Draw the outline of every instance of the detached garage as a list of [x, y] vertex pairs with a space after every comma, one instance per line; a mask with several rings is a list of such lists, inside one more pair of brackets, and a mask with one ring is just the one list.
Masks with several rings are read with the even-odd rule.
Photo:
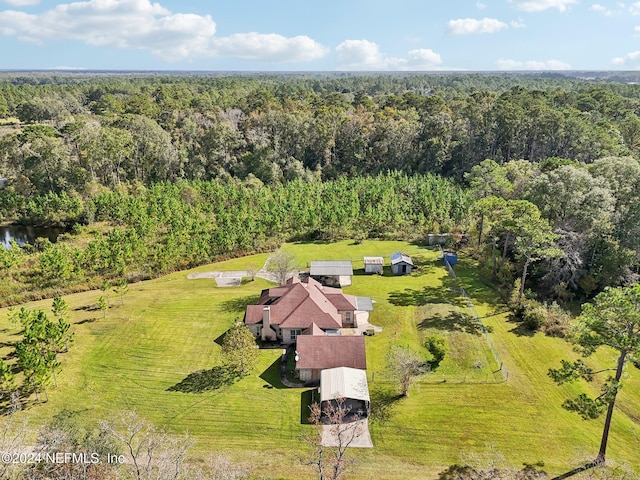
[[337, 399], [344, 399], [343, 406], [348, 408], [349, 412], [343, 421], [345, 423], [362, 419], [368, 417], [370, 405], [370, 399], [366, 371], [347, 367], [339, 367], [320, 371], [320, 386], [319, 390], [321, 402], [321, 407], [323, 411], [327, 403], [332, 403], [337, 406]]

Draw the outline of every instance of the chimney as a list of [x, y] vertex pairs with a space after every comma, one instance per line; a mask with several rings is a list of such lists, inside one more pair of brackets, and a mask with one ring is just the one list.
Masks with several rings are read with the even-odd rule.
[[267, 337], [270, 337], [271, 328], [270, 323], [270, 306], [267, 305], [263, 307], [262, 326], [262, 339], [263, 341], [267, 340]]

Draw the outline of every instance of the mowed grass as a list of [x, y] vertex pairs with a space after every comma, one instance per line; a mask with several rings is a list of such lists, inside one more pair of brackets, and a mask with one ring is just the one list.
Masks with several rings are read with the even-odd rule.
[[[384, 328], [383, 332], [367, 338], [367, 357], [372, 399], [383, 399], [387, 407], [381, 419], [370, 423], [375, 449], [348, 452], [358, 460], [358, 468], [351, 478], [437, 478], [438, 473], [478, 452], [497, 451], [513, 466], [543, 461], [548, 472], [558, 474], [570, 470], [597, 453], [603, 420], [587, 422], [561, 408], [562, 399], [581, 391], [579, 386], [556, 386], [547, 376], [548, 367], [558, 367], [560, 359], [575, 356], [567, 342], [538, 334], [526, 336], [510, 321], [491, 289], [478, 280], [473, 262], [462, 257], [456, 270], [484, 323], [493, 329], [491, 336], [510, 376], [505, 383], [477, 383], [496, 365], [483, 339], [465, 319], [466, 309], [434, 251], [403, 242], [366, 241], [358, 245], [352, 242], [287, 244], [284, 248], [295, 254], [301, 268], [314, 259], [352, 259], [356, 275], [347, 293], [372, 297], [375, 302], [371, 322]], [[303, 444], [298, 438], [308, 427], [303, 425], [305, 389], [283, 389], [277, 379], [280, 350], [263, 350], [254, 373], [231, 385], [215, 381], [215, 367], [220, 364], [218, 339], [270, 283], [259, 278], [239, 287], [217, 288], [214, 279], [188, 280], [187, 274], [195, 271], [236, 270], [262, 266], [268, 255], [262, 254], [180, 272], [155, 280], [131, 285], [122, 305], [114, 295], [105, 319], [94, 307], [102, 291], [86, 292], [65, 297], [71, 306], [75, 344], [62, 358], [63, 366], [57, 388], [49, 390], [49, 402], [36, 405], [24, 412], [34, 426], [45, 422], [65, 407], [89, 421], [114, 419], [120, 411], [131, 410], [174, 433], [187, 431], [199, 441], [192, 454], [203, 457], [208, 451], [223, 451], [255, 467], [257, 475], [272, 478], [307, 478], [313, 474], [297, 460]], [[403, 343], [419, 350], [426, 334], [446, 336], [451, 351], [439, 369], [413, 387], [408, 398], [394, 399], [393, 388], [381, 375], [390, 344]], [[631, 366], [614, 415], [608, 458], [640, 468], [637, 451], [640, 435], [640, 401], [638, 371]], [[362, 256], [384, 256], [387, 266], [389, 254], [399, 249], [414, 256], [421, 268], [411, 276], [393, 277], [387, 269], [384, 276], [363, 274]], [[16, 326], [6, 321], [6, 311], [0, 311], [0, 341], [16, 341]], [[611, 366], [614, 355], [605, 351], [594, 360], [601, 365]], [[28, 305], [49, 309], [50, 300]], [[478, 359], [485, 364], [484, 370], [472, 367]], [[453, 382], [468, 374], [473, 382]], [[5, 346], [0, 352], [5, 356], [10, 350]]]

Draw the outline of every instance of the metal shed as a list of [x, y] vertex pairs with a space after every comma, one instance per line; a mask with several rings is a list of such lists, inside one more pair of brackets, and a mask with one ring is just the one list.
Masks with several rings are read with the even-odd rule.
[[400, 252], [396, 252], [391, 255], [391, 266], [392, 272], [396, 275], [401, 275], [410, 274], [414, 266], [414, 265], [410, 256], [404, 253]]
[[384, 257], [368, 257], [364, 256], [364, 267], [365, 273], [382, 273], [383, 269], [384, 261]]
[[351, 285], [351, 278], [353, 275], [352, 261], [340, 261], [330, 260], [328, 261], [312, 261], [310, 268], [310, 276], [324, 285], [339, 287]]

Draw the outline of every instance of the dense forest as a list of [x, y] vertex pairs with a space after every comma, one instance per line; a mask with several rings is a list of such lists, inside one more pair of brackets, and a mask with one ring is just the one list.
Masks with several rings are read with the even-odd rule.
[[274, 75], [44, 74], [0, 75], [0, 221], [67, 226], [75, 232], [68, 241], [0, 252], [2, 303], [14, 303], [31, 296], [48, 295], [61, 288], [87, 288], [107, 278], [133, 280], [234, 255], [271, 248], [284, 240], [380, 237], [416, 238], [429, 232], [467, 232], [468, 244], [496, 281], [510, 288], [518, 278], [521, 296], [532, 285], [540, 298], [562, 301], [590, 297], [607, 286], [637, 281], [640, 253], [637, 231], [640, 224], [640, 86], [630, 83], [551, 76], [505, 75], [378, 75], [308, 74]]

